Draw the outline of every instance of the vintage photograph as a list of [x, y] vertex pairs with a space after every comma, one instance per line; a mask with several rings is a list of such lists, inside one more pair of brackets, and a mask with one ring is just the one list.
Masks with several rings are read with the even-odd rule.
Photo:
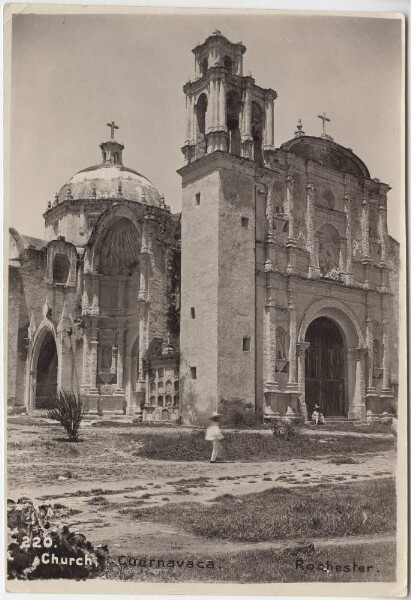
[[406, 594], [406, 346], [404, 118], [404, 18], [398, 14], [316, 14], [269, 11], [118, 9], [16, 5], [8, 7], [6, 144], [10, 145], [5, 195], [7, 281], [5, 339], [7, 382], [7, 590], [47, 590], [48, 583], [69, 580], [71, 593], [90, 583], [101, 592], [118, 583], [133, 594], [161, 583], [165, 594], [176, 584], [213, 584], [215, 593], [234, 583], [251, 593], [275, 593], [280, 584], [305, 584], [301, 588], [282, 586], [281, 593], [308, 594], [329, 585], [330, 595], [349, 595], [356, 583], [369, 585], [361, 594], [400, 596]]

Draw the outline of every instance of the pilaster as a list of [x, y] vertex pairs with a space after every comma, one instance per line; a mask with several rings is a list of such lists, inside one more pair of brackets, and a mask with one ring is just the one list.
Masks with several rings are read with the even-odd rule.
[[353, 351], [353, 357], [355, 361], [355, 385], [352, 406], [349, 407], [349, 412], [348, 414], [349, 418], [355, 418], [364, 419], [366, 415], [365, 384], [366, 386], [365, 377], [365, 358], [367, 351], [365, 348], [358, 348]]
[[300, 406], [300, 410], [303, 417], [307, 422], [308, 418], [307, 409], [305, 399], [305, 362], [306, 350], [309, 348], [310, 344], [309, 342], [298, 342], [297, 345], [298, 374], [298, 381], [300, 397], [299, 396]]

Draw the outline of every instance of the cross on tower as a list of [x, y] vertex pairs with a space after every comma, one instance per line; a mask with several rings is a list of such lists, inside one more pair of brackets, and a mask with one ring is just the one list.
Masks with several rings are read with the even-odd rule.
[[115, 123], [113, 120], [111, 123], [107, 123], [107, 126], [111, 128], [111, 139], [114, 139], [114, 130], [119, 128]]
[[322, 122], [323, 128], [323, 135], [326, 135], [326, 122], [331, 122], [330, 118], [327, 117], [325, 111], [322, 115], [318, 115], [318, 119], [319, 117], [321, 119], [323, 123]]

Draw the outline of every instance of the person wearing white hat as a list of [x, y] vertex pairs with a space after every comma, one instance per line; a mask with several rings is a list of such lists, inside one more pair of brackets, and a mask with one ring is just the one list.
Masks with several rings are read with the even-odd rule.
[[321, 425], [325, 423], [324, 415], [321, 411], [321, 407], [319, 405], [315, 404], [312, 415], [312, 420], [314, 421], [315, 425], [321, 424]]
[[222, 415], [215, 411], [210, 418], [210, 422], [206, 430], [205, 440], [212, 442], [212, 452], [210, 460], [210, 463], [214, 463], [221, 460], [223, 446], [222, 441], [224, 438], [220, 428], [219, 421]]

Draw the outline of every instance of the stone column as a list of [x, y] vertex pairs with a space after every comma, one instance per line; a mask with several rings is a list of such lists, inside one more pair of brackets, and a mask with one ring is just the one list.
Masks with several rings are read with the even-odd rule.
[[380, 266], [387, 266], [387, 212], [386, 208], [384, 204], [380, 203], [378, 208], [379, 212], [379, 235], [381, 247], [381, 257]]
[[117, 332], [117, 381], [116, 394], [124, 395], [124, 336], [125, 330], [119, 328]]
[[252, 123], [252, 79], [246, 79], [246, 83], [244, 103], [243, 107], [242, 130], [242, 156], [251, 160], [253, 153]]
[[300, 396], [300, 409], [304, 420], [308, 421], [307, 409], [305, 399], [305, 362], [306, 350], [309, 348], [310, 344], [309, 342], [298, 342], [297, 345], [298, 369], [298, 381]]
[[362, 232], [362, 241], [363, 259], [370, 259], [369, 236], [369, 206], [367, 198], [364, 191], [362, 206], [361, 228]]
[[374, 363], [373, 340], [373, 323], [372, 319], [369, 315], [366, 319], [366, 344], [368, 351], [368, 373], [367, 390], [367, 394], [375, 394], [375, 388], [373, 384], [373, 371]]
[[274, 92], [271, 90], [269, 90], [265, 98], [265, 117], [264, 140], [264, 150], [274, 150]]
[[97, 330], [93, 327], [91, 332], [90, 353], [89, 376], [89, 382], [90, 386], [89, 393], [98, 393], [96, 384], [97, 374], [98, 350], [98, 344], [99, 346]]
[[95, 316], [99, 316], [99, 302], [100, 282], [100, 278], [98, 274], [93, 274], [92, 279], [92, 301], [91, 314]]
[[218, 122], [218, 128], [224, 131], [227, 131], [227, 127], [226, 104], [226, 83], [224, 77], [219, 80], [219, 103]]
[[91, 309], [93, 301], [93, 278], [90, 272], [84, 272], [83, 277], [83, 282], [82, 305], [82, 315], [87, 315], [91, 314]]
[[297, 342], [296, 311], [296, 307], [293, 300], [291, 298], [288, 303], [289, 331], [289, 365], [288, 382], [287, 387], [296, 387], [297, 383], [297, 362], [296, 358]]
[[296, 244], [295, 236], [294, 223], [294, 179], [292, 175], [288, 175], [286, 179], [286, 215], [288, 218], [289, 227], [287, 245], [292, 243], [292, 246]]
[[85, 328], [83, 335], [83, 346], [82, 369], [82, 376], [81, 393], [85, 394], [90, 386], [90, 374], [89, 370], [90, 354], [90, 330]]
[[366, 344], [368, 351], [368, 367], [367, 382], [366, 397], [367, 419], [372, 418], [373, 415], [380, 412], [379, 407], [379, 402], [376, 388], [375, 388], [373, 380], [374, 362], [374, 345], [373, 322], [371, 316], [366, 317]]
[[264, 313], [264, 373], [265, 388], [269, 391], [278, 388], [278, 384], [276, 381], [275, 369], [276, 361], [276, 335], [275, 312], [275, 304], [270, 294], [268, 295], [267, 302]]
[[349, 408], [349, 418], [357, 418], [364, 419], [366, 415], [365, 386], [365, 356], [368, 351], [364, 348], [357, 348], [354, 355], [355, 361], [355, 382], [354, 395], [352, 400], [352, 404]]
[[117, 366], [118, 352], [118, 348], [115, 346], [112, 347], [112, 353], [111, 366], [110, 370], [112, 374], [117, 373]]
[[194, 121], [194, 112], [193, 108], [194, 108], [193, 96], [187, 93], [186, 96], [186, 139], [185, 144], [188, 145], [192, 144], [194, 137], [193, 133], [194, 133], [193, 129]]
[[344, 197], [344, 209], [346, 220], [346, 253], [345, 276], [345, 282], [348, 286], [353, 284], [352, 266], [352, 250], [353, 252], [352, 243], [352, 225], [351, 202], [351, 197], [346, 193]]
[[392, 397], [392, 394], [390, 386], [389, 359], [389, 342], [388, 325], [388, 321], [383, 317], [382, 324], [382, 368], [383, 372], [381, 393], [381, 397]]
[[315, 236], [315, 189], [314, 184], [309, 180], [306, 187], [306, 213], [307, 235], [306, 248], [310, 255], [309, 262], [309, 277], [314, 278], [318, 278], [320, 275], [319, 269], [316, 265]]
[[142, 238], [140, 254], [140, 283], [138, 296], [138, 300], [145, 302], [148, 298], [148, 279], [149, 263], [150, 255], [149, 244], [149, 240], [148, 223], [145, 217], [142, 224]]

